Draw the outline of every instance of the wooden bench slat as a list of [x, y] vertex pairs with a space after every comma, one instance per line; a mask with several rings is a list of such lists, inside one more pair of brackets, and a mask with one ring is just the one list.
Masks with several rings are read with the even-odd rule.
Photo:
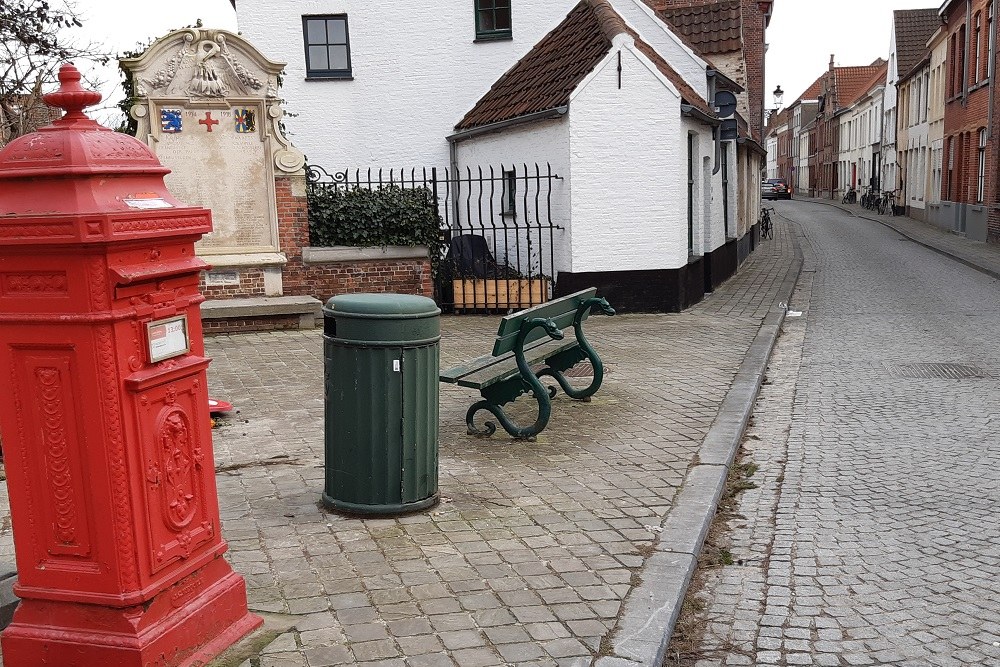
[[[441, 372], [439, 377], [441, 381], [458, 384], [462, 384], [461, 380], [474, 373], [478, 373], [487, 369], [491, 369], [505, 362], [515, 360], [512, 352], [497, 356], [488, 354], [465, 362], [459, 365]], [[555, 341], [547, 338], [526, 346], [524, 351], [526, 360], [530, 365], [550, 356], [555, 353], [575, 344], [575, 338], [570, 341]], [[505, 373], [505, 370], [496, 369], [496, 372]], [[516, 361], [514, 366], [516, 370]]]
[[[454, 384], [475, 389], [482, 389], [520, 374], [517, 366], [515, 356], [511, 354], [498, 358], [496, 362], [457, 379]], [[559, 341], [559, 345], [540, 345], [525, 353], [526, 361], [530, 367], [555, 354], [564, 350], [576, 347], [576, 339], [569, 341]]]
[[[501, 321], [493, 350], [493, 356], [499, 356], [513, 350], [522, 322], [534, 318], [551, 318], [561, 330], [572, 325], [577, 310], [582, 303], [588, 299], [596, 296], [596, 288], [590, 288], [504, 317]], [[525, 340], [526, 344], [549, 336], [542, 327], [538, 327], [530, 332]]]

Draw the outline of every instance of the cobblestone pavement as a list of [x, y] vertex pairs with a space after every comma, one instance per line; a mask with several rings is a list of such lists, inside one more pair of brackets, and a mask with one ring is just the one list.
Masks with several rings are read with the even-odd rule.
[[[484, 441], [465, 435], [464, 413], [477, 395], [461, 388], [442, 384], [440, 482], [443, 502], [433, 510], [397, 519], [351, 519], [327, 513], [316, 507], [323, 485], [321, 334], [317, 331], [221, 336], [209, 339], [211, 392], [240, 406], [240, 414], [215, 432], [219, 490], [231, 561], [246, 576], [252, 609], [291, 616], [294, 626], [246, 665], [277, 667], [339, 665], [589, 665], [600, 654], [614, 653], [614, 632], [626, 597], [657, 583], [642, 580], [643, 565], [657, 546], [658, 529], [684, 476], [714, 418], [765, 312], [773, 303], [792, 254], [791, 232], [779, 228], [778, 240], [764, 244], [738, 275], [702, 305], [684, 314], [593, 317], [587, 333], [609, 368], [602, 391], [588, 404], [555, 399], [552, 421], [535, 443], [515, 442], [500, 435]], [[443, 318], [442, 365], [447, 366], [488, 350], [498, 318], [465, 316]]]
[[[683, 314], [596, 316], [588, 321], [588, 336], [605, 361], [607, 372], [602, 390], [587, 404], [556, 397], [551, 422], [535, 442], [514, 442], [501, 432], [487, 440], [465, 435], [464, 414], [477, 392], [441, 384], [440, 506], [408, 517], [388, 519], [346, 519], [318, 507], [324, 483], [322, 334], [320, 330], [217, 336], [206, 340], [211, 395], [231, 401], [240, 409], [213, 431], [220, 503], [229, 561], [246, 577], [250, 608], [289, 628], [241, 667], [323, 667], [331, 665], [591, 665], [600, 655], [614, 655], [617, 628], [627, 597], [643, 595], [658, 582], [642, 578], [651, 553], [671, 547], [658, 539], [664, 518], [768, 310], [774, 307], [795, 251], [790, 228], [778, 225], [775, 241], [766, 241], [733, 278], [702, 303]], [[443, 317], [442, 363], [444, 367], [487, 352], [499, 317]], [[14, 561], [5, 488], [0, 495], [0, 556]]]
[[885, 229], [815, 204], [795, 202], [777, 207], [780, 215], [800, 221], [807, 238], [802, 279], [790, 306], [804, 315], [786, 319], [744, 446], [759, 469], [753, 479], [760, 486], [741, 494], [737, 517], [728, 523], [733, 565], [709, 571], [701, 593], [705, 637], [682, 661], [673, 656], [664, 663], [715, 667], [726, 665], [1000, 665], [1000, 531], [995, 512], [1000, 498], [1000, 433], [996, 400], [1000, 393], [1000, 282], [921, 247]]

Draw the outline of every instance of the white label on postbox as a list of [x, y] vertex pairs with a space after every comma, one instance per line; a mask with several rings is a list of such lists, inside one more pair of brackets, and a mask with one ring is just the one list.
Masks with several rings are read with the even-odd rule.
[[161, 198], [145, 198], [141, 199], [125, 199], [123, 200], [125, 204], [132, 208], [141, 209], [155, 209], [172, 208], [173, 205]]
[[150, 361], [153, 363], [184, 354], [190, 350], [186, 315], [176, 317], [147, 323], [147, 333]]
[[400, 360], [394, 358], [393, 363], [393, 371], [395, 372], [399, 372], [400, 370]]

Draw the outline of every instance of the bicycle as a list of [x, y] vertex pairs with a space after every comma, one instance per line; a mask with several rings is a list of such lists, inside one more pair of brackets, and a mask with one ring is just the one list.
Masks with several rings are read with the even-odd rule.
[[842, 203], [847, 204], [855, 204], [857, 201], [857, 192], [853, 186], [849, 186], [849, 187], [846, 191], [842, 200]]
[[888, 211], [890, 215], [896, 215], [896, 207], [895, 203], [896, 195], [895, 191], [883, 191], [878, 201], [876, 210], [881, 215], [885, 214]]
[[773, 225], [770, 214], [775, 209], [771, 208], [764, 208], [762, 207], [760, 215], [760, 230], [761, 238], [773, 239]]

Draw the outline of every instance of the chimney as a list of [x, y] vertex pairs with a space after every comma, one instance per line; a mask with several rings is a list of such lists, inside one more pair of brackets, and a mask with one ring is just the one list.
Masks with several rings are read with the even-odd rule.
[[835, 66], [834, 59], [834, 54], [831, 54], [829, 64], [829, 71], [833, 71]]

